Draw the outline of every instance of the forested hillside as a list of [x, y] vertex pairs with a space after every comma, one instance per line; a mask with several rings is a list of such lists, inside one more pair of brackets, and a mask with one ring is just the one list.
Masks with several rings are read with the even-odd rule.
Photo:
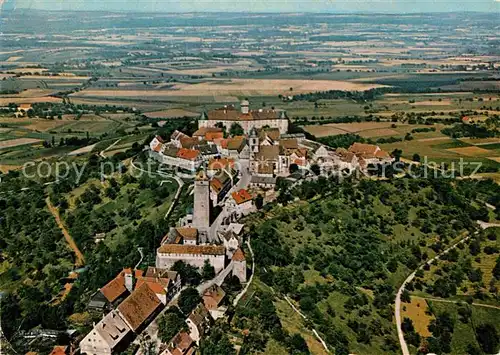
[[[405, 178], [386, 182], [364, 180], [360, 182], [350, 181], [341, 182], [322, 180], [303, 184], [291, 192], [289, 196], [300, 196], [302, 200], [292, 203], [286, 197], [281, 199], [285, 206], [274, 208], [251, 218], [249, 229], [255, 254], [258, 277], [264, 283], [260, 291], [272, 296], [277, 306], [286, 294], [310, 320], [309, 329], [316, 328], [336, 354], [358, 353], [373, 354], [398, 353], [399, 349], [393, 315], [395, 292], [406, 276], [418, 266], [456, 241], [478, 230], [477, 220], [489, 220], [491, 214], [483, 202], [488, 202], [498, 207], [499, 186], [491, 182], [411, 179]], [[266, 323], [259, 320], [258, 307], [253, 307], [252, 311], [240, 309], [234, 324], [249, 329], [255, 335], [246, 339], [245, 349], [257, 350], [268, 343], [254, 340], [260, 334], [278, 342], [284, 338], [266, 328]], [[431, 291], [433, 283], [426, 285]], [[484, 293], [485, 298], [495, 297]], [[281, 318], [281, 324], [286, 324], [286, 320]]]

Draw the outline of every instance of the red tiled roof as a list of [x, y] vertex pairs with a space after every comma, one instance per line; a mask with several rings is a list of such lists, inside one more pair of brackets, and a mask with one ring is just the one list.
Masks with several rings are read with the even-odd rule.
[[273, 110], [251, 110], [248, 114], [244, 114], [240, 111], [236, 110], [234, 106], [231, 105], [229, 106], [213, 110], [207, 112], [207, 116], [209, 120], [224, 121], [236, 121], [253, 120], [257, 120], [280, 119], [280, 112]]
[[226, 294], [224, 290], [219, 286], [217, 285], [213, 285], [213, 286], [209, 288], [204, 292], [203, 297], [205, 305], [208, 309], [206, 298], [210, 299], [211, 297], [217, 306], [218, 306], [225, 296]]
[[210, 159], [209, 163], [208, 164], [208, 169], [211, 170], [219, 170], [223, 169], [234, 168], [233, 167], [235, 163], [234, 159], [226, 158], [221, 158], [219, 159]]
[[210, 187], [217, 193], [219, 193], [223, 187], [223, 185], [221, 181], [217, 178], [213, 178], [210, 182]]
[[54, 347], [50, 355], [66, 355], [68, 347], [66, 346], [54, 346]]
[[[169, 279], [155, 280], [151, 280], [151, 278], [142, 278], [137, 280], [136, 289], [140, 288], [143, 284], [145, 284], [156, 294], [166, 294], [165, 288], [166, 286], [168, 290], [168, 285]], [[166, 285], [163, 284], [165, 284], [165, 280], [166, 280]]]
[[304, 166], [306, 165], [306, 161], [303, 159], [296, 159], [295, 158], [294, 163], [299, 166]]
[[155, 137], [160, 143], [164, 143], [164, 141], [161, 136], [157, 135]]
[[199, 139], [195, 137], [193, 138], [187, 136], [185, 137], [184, 137], [179, 140], [181, 144], [182, 148], [191, 149], [195, 146], [199, 144], [201, 144], [200, 143]]
[[134, 332], [160, 307], [161, 303], [153, 290], [147, 285], [143, 284], [138, 288], [128, 297], [122, 302], [118, 308], [119, 311], [127, 322], [131, 327]]
[[225, 255], [225, 246], [207, 245], [187, 245], [169, 244], [165, 244], [159, 247], [158, 252], [166, 254], [185, 254], [208, 255]]
[[209, 133], [222, 133], [223, 130], [221, 128], [215, 127], [202, 127], [193, 133], [193, 137], [201, 137], [205, 136]]
[[183, 354], [192, 346], [194, 341], [193, 340], [189, 335], [187, 332], [178, 332], [170, 342], [171, 343], [171, 347], [169, 349], [171, 353], [175, 355], [178, 354]]
[[246, 261], [245, 256], [241, 248], [238, 248], [234, 254], [233, 253], [232, 260], [239, 262], [244, 261]]
[[238, 191], [232, 193], [232, 196], [235, 201], [238, 205], [252, 200], [252, 197], [249, 192], [244, 189], [242, 189]]
[[224, 133], [222, 132], [208, 132], [207, 134], [206, 132], [205, 139], [208, 141], [213, 141], [217, 139], [220, 139], [224, 137]]
[[369, 144], [358, 143], [356, 142], [349, 147], [349, 151], [355, 154], [369, 154], [374, 155], [379, 149], [379, 147], [375, 145]]
[[185, 227], [181, 228], [176, 228], [176, 230], [184, 239], [193, 240], [193, 239], [196, 240], [198, 235], [198, 229], [194, 228]]
[[162, 143], [158, 143], [153, 149], [154, 151], [159, 153], [160, 152], [161, 152], [163, 145]]
[[198, 156], [200, 152], [198, 150], [194, 150], [182, 148], [180, 149], [179, 149], [177, 153], [177, 157], [188, 160], [195, 160]]
[[110, 282], [100, 289], [101, 292], [106, 298], [109, 302], [113, 302], [125, 293], [128, 291], [125, 287], [124, 283], [124, 279], [122, 275], [119, 275], [114, 279], [110, 281]]

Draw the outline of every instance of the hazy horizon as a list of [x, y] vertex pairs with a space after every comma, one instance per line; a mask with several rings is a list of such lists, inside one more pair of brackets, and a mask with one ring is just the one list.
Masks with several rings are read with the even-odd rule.
[[290, 13], [298, 12], [313, 13], [387, 13], [399, 14], [414, 13], [465, 12], [500, 12], [500, 0], [465, 0], [457, 2], [451, 1], [424, 1], [418, 2], [406, 0], [378, 0], [352, 1], [318, 0], [294, 0], [283, 2], [276, 0], [249, 0], [245, 2], [236, 2], [228, 0], [207, 1], [185, 0], [181, 1], [175, 0], [145, 0], [141, 1], [123, 0], [100, 1], [94, 0], [74, 0], [70, 1], [56, 0], [0, 0], [2, 9], [30, 9], [54, 11], [99, 11], [122, 12], [155, 12], [168, 13], [209, 12]]

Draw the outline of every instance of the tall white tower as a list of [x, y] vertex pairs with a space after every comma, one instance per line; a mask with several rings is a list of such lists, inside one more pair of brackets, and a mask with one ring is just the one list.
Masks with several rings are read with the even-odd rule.
[[241, 101], [241, 112], [244, 114], [248, 114], [249, 112], [249, 102], [248, 100], [245, 100]]
[[259, 139], [257, 131], [254, 126], [250, 131], [249, 136], [249, 146], [250, 150], [251, 158], [254, 159], [257, 152], [258, 154], [259, 150]]
[[247, 281], [247, 276], [246, 259], [244, 254], [240, 247], [239, 247], [235, 253], [234, 253], [232, 257], [233, 267], [232, 274], [237, 277], [241, 281], [239, 282], [243, 283]]
[[207, 231], [210, 226], [210, 194], [209, 179], [204, 171], [200, 171], [195, 179], [194, 196], [193, 226], [193, 227], [198, 229], [202, 231]]

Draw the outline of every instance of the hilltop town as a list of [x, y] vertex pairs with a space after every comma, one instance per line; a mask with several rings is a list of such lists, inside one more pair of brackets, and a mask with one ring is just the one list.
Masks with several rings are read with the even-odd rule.
[[[146, 148], [149, 158], [161, 162], [160, 169], [182, 177], [193, 184], [194, 205], [191, 213], [182, 217], [163, 239], [156, 255], [156, 263], [144, 270], [126, 268], [95, 293], [88, 307], [94, 311], [103, 312], [104, 317], [80, 343], [81, 353], [101, 355], [112, 354], [126, 349], [134, 339], [145, 333], [158, 340], [158, 334], [150, 326], [176, 302], [183, 289], [181, 277], [177, 271], [179, 263], [199, 269], [212, 268], [214, 277], [195, 288], [204, 297], [186, 319], [188, 329], [175, 334], [169, 342], [156, 341], [162, 355], [193, 354], [203, 335], [214, 321], [223, 316], [227, 307], [221, 303], [226, 294], [222, 287], [227, 279], [233, 277], [244, 286], [252, 275], [248, 266], [254, 264], [253, 255], [245, 255], [244, 249], [252, 253], [250, 243], [244, 232], [246, 227], [238, 221], [276, 198], [275, 188], [278, 177], [295, 181], [318, 178], [312, 170], [320, 174], [350, 175], [356, 170], [364, 172], [369, 165], [390, 164], [395, 159], [375, 145], [356, 143], [349, 148], [334, 150], [305, 138], [304, 134], [287, 133], [288, 121], [285, 111], [271, 110], [248, 110], [249, 102], [244, 100], [239, 107], [227, 106], [204, 113], [199, 121], [199, 128], [191, 137], [179, 131], [173, 132], [169, 139], [156, 135]], [[235, 299], [235, 306], [245, 292], [244, 288]], [[215, 207], [220, 210], [215, 215]]]
[[[403, 13], [305, 13], [201, 12], [205, 2], [196, 2], [196, 13], [143, 12], [126, 12], [127, 2], [117, 3], [120, 11], [48, 11], [19, 8], [29, 3], [9, 0], [0, 4], [0, 249], [0, 353], [35, 355], [220, 355], [270, 354], [277, 355], [495, 354], [500, 348], [500, 59], [497, 12]], [[320, 3], [301, 1], [307, 11]], [[252, 1], [231, 5], [251, 8]]]

